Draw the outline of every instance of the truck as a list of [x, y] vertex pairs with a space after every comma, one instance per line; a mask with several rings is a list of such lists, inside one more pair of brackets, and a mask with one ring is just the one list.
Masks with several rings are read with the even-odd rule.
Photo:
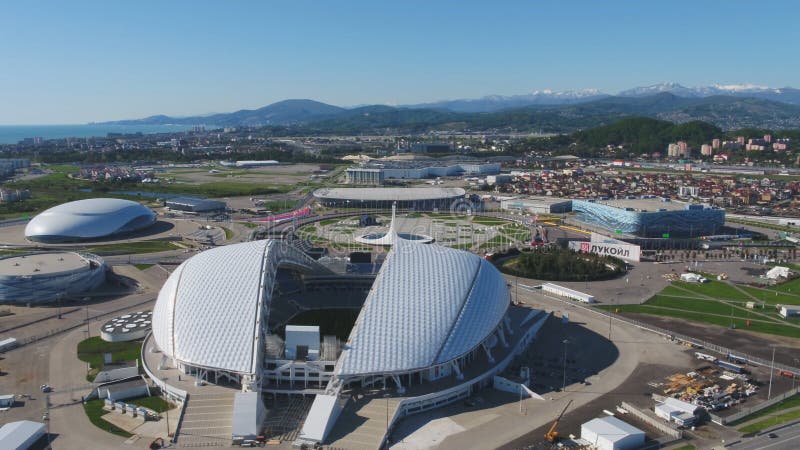
[[711, 355], [699, 352], [695, 352], [695, 357], [698, 359], [707, 361], [716, 362], [717, 358]]
[[727, 360], [730, 362], [743, 365], [747, 363], [747, 359], [742, 357], [731, 354], [727, 354]]
[[741, 366], [740, 365], [725, 361], [721, 360], [719, 360], [716, 362], [718, 366], [722, 368], [738, 374], [745, 372], [745, 369]]

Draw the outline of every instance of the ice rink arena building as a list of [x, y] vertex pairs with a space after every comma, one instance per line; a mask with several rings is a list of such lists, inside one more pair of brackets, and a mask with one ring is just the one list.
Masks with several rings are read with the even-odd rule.
[[46, 243], [75, 242], [90, 241], [125, 235], [134, 232], [142, 230], [156, 223], [156, 215], [153, 211], [139, 203], [133, 201], [111, 198], [93, 198], [65, 203], [46, 210], [34, 217], [27, 225], [25, 229], [25, 237], [30, 241]]

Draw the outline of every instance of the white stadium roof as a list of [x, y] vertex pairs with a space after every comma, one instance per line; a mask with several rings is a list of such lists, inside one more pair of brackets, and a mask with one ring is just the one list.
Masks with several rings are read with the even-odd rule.
[[498, 326], [508, 307], [510, 300], [504, 278], [488, 261], [468, 252], [438, 246], [422, 245], [398, 239], [386, 260], [370, 292], [343, 351], [336, 370], [337, 376], [344, 376], [377, 373], [399, 373], [422, 369], [452, 360], [470, 351], [478, 345]]
[[[451, 361], [471, 351], [493, 333], [506, 313], [510, 300], [505, 280], [491, 263], [469, 252], [397, 239], [374, 283], [336, 366], [335, 373], [340, 377], [374, 374], [391, 374], [420, 370]], [[264, 345], [261, 340], [266, 331], [276, 268], [288, 264], [307, 270], [328, 271], [303, 253], [281, 241], [263, 240], [215, 248], [193, 257], [179, 266], [164, 284], [154, 308], [152, 325], [155, 342], [167, 357], [193, 366], [247, 374], [256, 372]]]
[[467, 191], [461, 188], [428, 187], [430, 188], [324, 188], [318, 189], [313, 193], [314, 197], [334, 200], [375, 201], [390, 201], [394, 200], [398, 201], [433, 200], [463, 197]]
[[135, 231], [148, 226], [155, 222], [156, 216], [153, 211], [137, 202], [112, 198], [94, 198], [65, 203], [46, 210], [33, 218], [27, 225], [25, 229], [25, 237], [31, 240], [74, 240], [100, 238], [120, 233]]
[[201, 367], [220, 369], [241, 373], [255, 373], [255, 356], [258, 351], [261, 324], [266, 325], [259, 313], [269, 310], [275, 271], [278, 265], [287, 263], [308, 268], [316, 264], [312, 259], [280, 241], [262, 240], [220, 247], [205, 251], [184, 262], [170, 276], [160, 291], [154, 310], [152, 323], [153, 335], [160, 349], [166, 354], [182, 362]]

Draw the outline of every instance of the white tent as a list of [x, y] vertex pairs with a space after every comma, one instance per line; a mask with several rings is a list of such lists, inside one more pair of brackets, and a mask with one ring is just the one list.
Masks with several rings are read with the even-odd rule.
[[791, 270], [787, 267], [779, 266], [775, 266], [766, 272], [766, 277], [770, 279], [787, 278], [791, 277]]

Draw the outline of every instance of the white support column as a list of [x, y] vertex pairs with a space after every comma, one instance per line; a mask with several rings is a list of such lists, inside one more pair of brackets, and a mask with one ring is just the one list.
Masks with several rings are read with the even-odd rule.
[[458, 365], [457, 361], [453, 360], [452, 362], [451, 360], [451, 366], [456, 375], [456, 379], [460, 381], [464, 379], [464, 376], [460, 369], [459, 365]]
[[505, 334], [501, 325], [497, 329], [497, 334], [503, 346], [504, 347], [508, 349], [509, 345], [505, 337]]
[[402, 386], [401, 381], [398, 375], [392, 375], [392, 379], [393, 379], [397, 387], [397, 391], [400, 395], [401, 394], [405, 393], [405, 388]]
[[506, 329], [510, 336], [514, 334], [513, 330], [511, 326], [511, 321], [508, 315], [506, 314], [503, 319], [502, 323], [505, 325]]
[[488, 360], [490, 364], [494, 364], [495, 363], [495, 359], [493, 357], [491, 353], [491, 351], [486, 344], [485, 340], [484, 342], [481, 343], [481, 346], [484, 350], [487, 356]]

